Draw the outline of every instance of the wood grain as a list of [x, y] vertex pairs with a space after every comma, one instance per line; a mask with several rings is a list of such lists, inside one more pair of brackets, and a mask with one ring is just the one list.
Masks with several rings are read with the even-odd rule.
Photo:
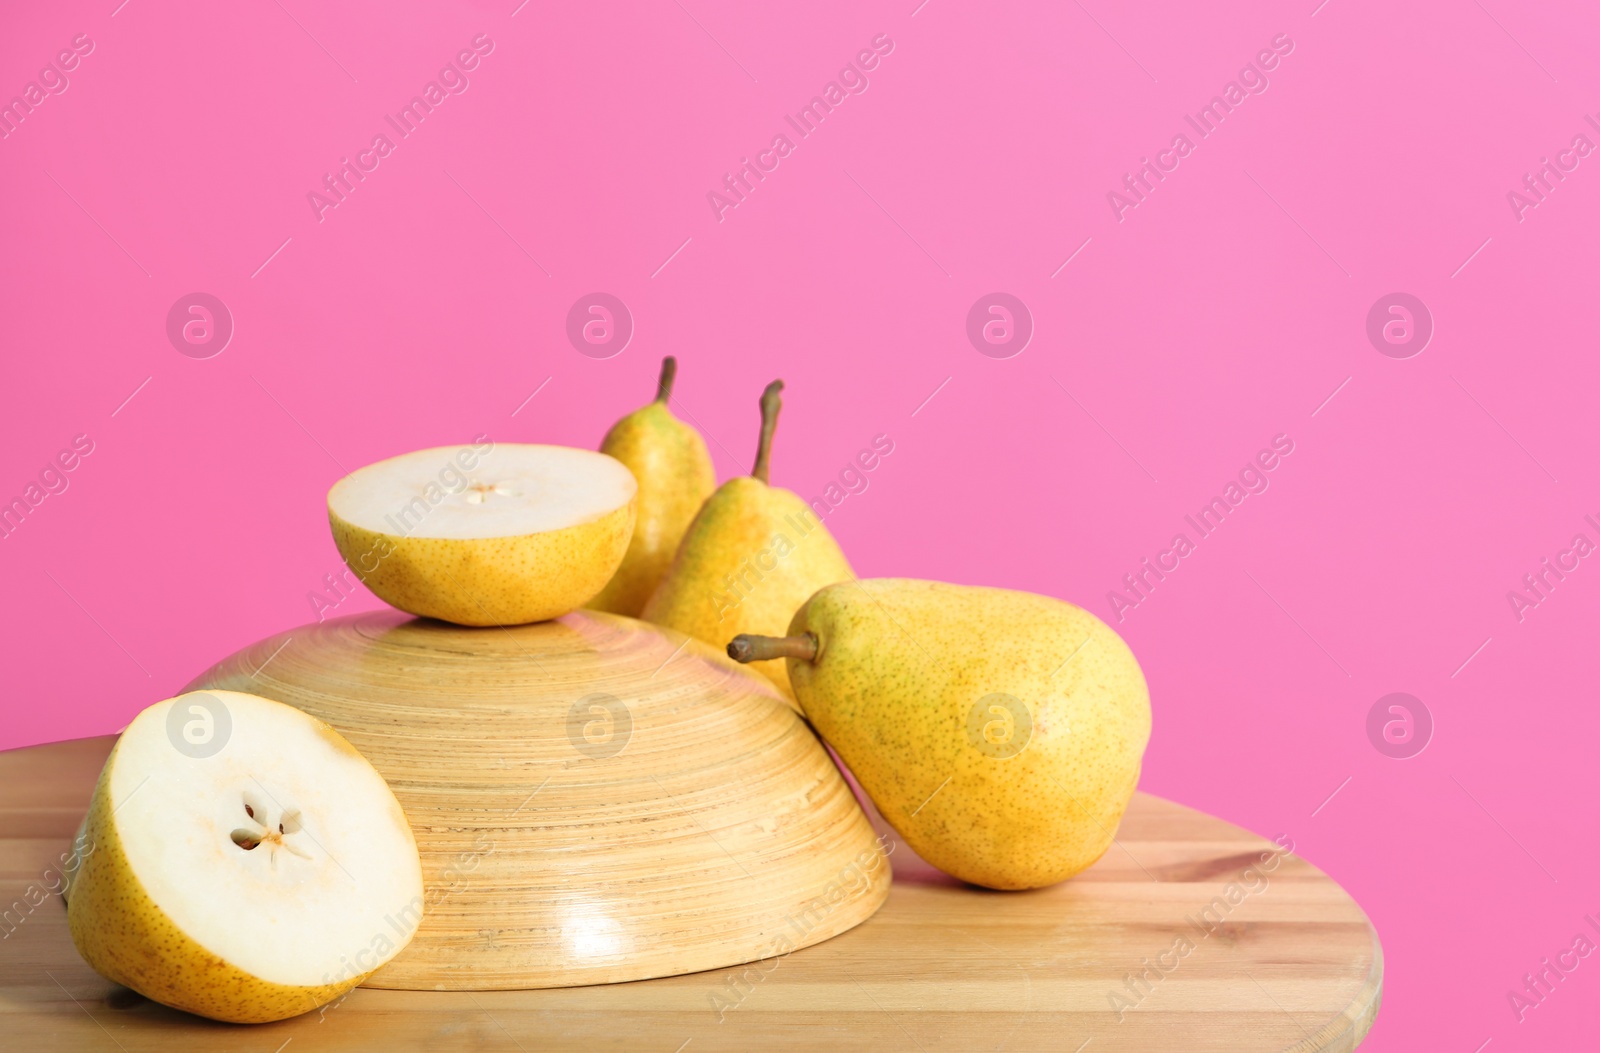
[[[155, 1005], [92, 974], [73, 950], [47, 868], [65, 851], [112, 739], [102, 737], [0, 754], [0, 906], [41, 898], [37, 908], [11, 906], [0, 943], [0, 1031], [7, 1049], [141, 1053], [415, 1051], [654, 1050], [666, 1053], [721, 1051], [1001, 1051], [1226, 1053], [1351, 1051], [1361, 1042], [1378, 1010], [1383, 960], [1377, 937], [1361, 910], [1333, 881], [1292, 855], [1253, 881], [1246, 873], [1273, 844], [1221, 821], [1149, 795], [1136, 794], [1112, 851], [1091, 869], [1058, 887], [1023, 893], [990, 893], [942, 879], [898, 845], [890, 857], [896, 872], [888, 901], [872, 919], [840, 936], [759, 966], [612, 985], [527, 991], [422, 993], [362, 989], [321, 1012], [255, 1029], [218, 1025]], [[1113, 1009], [1111, 995], [1186, 933], [1196, 946], [1132, 1008]], [[1259, 885], [1229, 910], [1210, 935], [1201, 937], [1190, 922], [1232, 885]]]
[[552, 622], [474, 629], [384, 611], [331, 620], [269, 638], [218, 664], [191, 685], [253, 692], [303, 709], [337, 727], [389, 782], [416, 834], [427, 894], [418, 936], [367, 986], [420, 990], [494, 990], [629, 981], [734, 965], [767, 955], [779, 931], [801, 947], [827, 939], [870, 917], [887, 896], [890, 875], [867, 819], [816, 736], [769, 681], [679, 633], [616, 615], [576, 611]]

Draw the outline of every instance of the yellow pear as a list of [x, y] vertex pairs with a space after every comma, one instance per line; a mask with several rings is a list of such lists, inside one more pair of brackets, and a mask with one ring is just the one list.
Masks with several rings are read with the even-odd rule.
[[291, 706], [245, 693], [217, 690], [188, 693], [144, 709], [122, 734], [105, 764], [75, 846], [84, 859], [68, 890], [68, 927], [77, 950], [96, 972], [167, 1006], [230, 1023], [260, 1023], [298, 1015], [338, 998], [400, 952], [414, 936], [422, 916], [424, 888], [416, 842], [400, 805], [379, 773], [332, 727]]
[[599, 449], [629, 467], [638, 483], [637, 510], [633, 535], [621, 564], [601, 593], [586, 605], [593, 609], [637, 617], [665, 574], [692, 519], [715, 487], [715, 473], [704, 440], [695, 428], [679, 420], [668, 408], [676, 372], [675, 357], [663, 358], [656, 400], [620, 419], [606, 434]]
[[[798, 608], [820, 587], [855, 577], [839, 546], [808, 504], [794, 493], [768, 484], [770, 450], [781, 404], [782, 381], [773, 381], [761, 397], [762, 426], [752, 475], [728, 480], [706, 501], [686, 532], [669, 571], [643, 609], [642, 617], [719, 647], [740, 633], [782, 634]], [[792, 697], [788, 672], [781, 660], [759, 662], [754, 667]]]
[[728, 644], [729, 655], [743, 662], [784, 658], [804, 715], [847, 764], [881, 813], [921, 857], [963, 881], [998, 889], [1024, 889], [1054, 884], [1087, 868], [1107, 850], [1138, 781], [1150, 729], [1149, 692], [1140, 667], [1124, 641], [1101, 620], [1074, 605], [1029, 593], [905, 579], [875, 579], [833, 585], [816, 592], [794, 616], [786, 637], [744, 636]]

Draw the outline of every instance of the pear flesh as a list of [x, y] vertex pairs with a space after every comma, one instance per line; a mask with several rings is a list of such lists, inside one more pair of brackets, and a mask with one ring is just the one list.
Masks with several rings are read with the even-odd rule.
[[620, 566], [600, 594], [586, 605], [592, 609], [637, 617], [665, 574], [679, 545], [696, 513], [715, 488], [715, 472], [704, 440], [695, 428], [678, 419], [668, 406], [676, 373], [676, 359], [664, 358], [656, 400], [622, 418], [606, 434], [599, 450], [626, 465], [638, 482], [637, 516], [632, 536]]
[[807, 600], [789, 625], [788, 671], [802, 709], [819, 734], [836, 750], [889, 823], [927, 861], [964, 881], [997, 889], [1024, 889], [1054, 884], [1087, 868], [1107, 850], [1137, 784], [1151, 725], [1148, 690], [1140, 667], [1124, 641], [1097, 617], [1071, 604], [1029, 593], [902, 579], [876, 579], [829, 586]]
[[258, 1023], [299, 1015], [339, 997], [399, 953], [414, 935], [422, 914], [423, 881], [415, 839], [400, 806], [382, 777], [331, 727], [295, 708], [245, 693], [203, 690], [158, 703], [139, 714], [118, 740], [101, 774], [80, 834], [82, 864], [67, 890], [69, 930], [79, 952], [98, 973], [163, 1004], [224, 1022]]
[[336, 483], [327, 495], [330, 525], [340, 554], [364, 584], [384, 601], [406, 612], [466, 625], [509, 625], [552, 619], [579, 607], [599, 593], [623, 559], [634, 527], [637, 487], [633, 474], [618, 461], [602, 453], [550, 445], [481, 443], [471, 446], [426, 449], [384, 460], [357, 470]]

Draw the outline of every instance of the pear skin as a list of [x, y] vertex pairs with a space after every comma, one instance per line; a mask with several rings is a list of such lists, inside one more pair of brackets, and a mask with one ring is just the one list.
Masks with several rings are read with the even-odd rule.
[[676, 372], [676, 359], [668, 355], [663, 361], [656, 400], [620, 419], [605, 435], [599, 450], [619, 460], [631, 470], [638, 482], [637, 511], [632, 538], [618, 570], [587, 607], [637, 618], [665, 574], [691, 521], [715, 488], [715, 473], [705, 442], [697, 430], [676, 417], [668, 407]]
[[884, 817], [922, 858], [963, 881], [996, 889], [1026, 889], [1054, 884], [1086, 869], [1107, 850], [1137, 784], [1151, 725], [1148, 689], [1140, 667], [1124, 641], [1097, 617], [1073, 605], [1030, 593], [903, 579], [877, 579], [834, 585], [820, 590], [795, 614], [786, 638], [735, 640], [728, 653], [739, 659], [785, 655], [794, 691], [808, 720], [844, 760]]
[[[801, 605], [822, 586], [854, 579], [854, 573], [839, 546], [810, 506], [793, 492], [769, 485], [766, 479], [771, 440], [776, 424], [782, 382], [775, 381], [762, 395], [763, 425], [754, 474], [728, 480], [707, 500], [689, 527], [667, 574], [643, 609], [642, 619], [678, 630], [719, 648], [740, 633], [782, 634]], [[766, 660], [752, 665], [792, 698], [788, 669], [781, 660]]]

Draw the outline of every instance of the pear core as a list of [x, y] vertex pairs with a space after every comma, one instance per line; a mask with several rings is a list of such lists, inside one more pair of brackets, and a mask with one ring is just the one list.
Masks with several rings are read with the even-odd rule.
[[391, 605], [407, 612], [467, 625], [507, 625], [552, 619], [580, 606], [600, 592], [623, 559], [634, 527], [637, 483], [627, 467], [605, 454], [560, 446], [482, 443], [471, 446], [424, 449], [363, 467], [337, 482], [327, 495], [330, 525], [341, 556], [368, 588]]

